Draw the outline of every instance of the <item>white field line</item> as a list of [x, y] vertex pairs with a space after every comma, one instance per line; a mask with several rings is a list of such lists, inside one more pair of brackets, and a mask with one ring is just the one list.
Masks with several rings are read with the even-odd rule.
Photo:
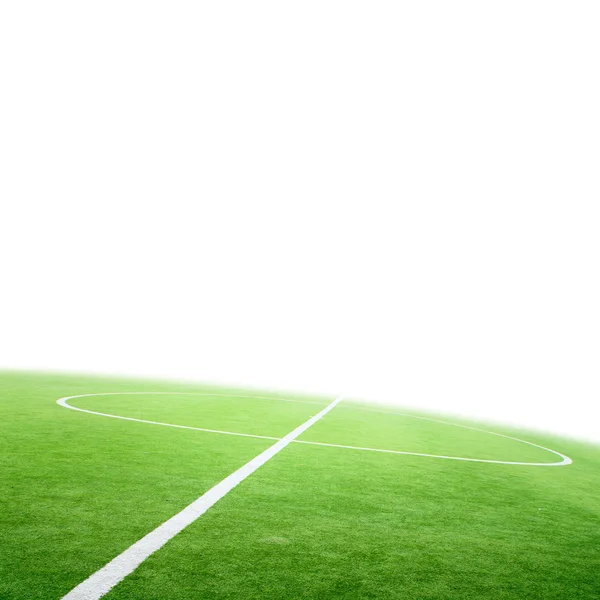
[[289, 402], [294, 402], [304, 404], [316, 404], [323, 405], [323, 403], [274, 397], [215, 393], [172, 392], [107, 392], [105, 393], [97, 393], [83, 394], [61, 398], [56, 402], [62, 406], [77, 411], [112, 418], [124, 420], [140, 422], [150, 424], [222, 434], [276, 440], [282, 439], [277, 437], [243, 433], [180, 425], [128, 417], [84, 409], [72, 406], [67, 401], [78, 398], [102, 396], [127, 395], [177, 395], [246, 398], [264, 400], [271, 400]]
[[[547, 463], [520, 462], [486, 459], [481, 459], [421, 453], [406, 451], [401, 451], [346, 445], [318, 442], [299, 440], [293, 440], [297, 443], [348, 449], [406, 455], [463, 461], [512, 465], [541, 466], [561, 466], [573, 463], [571, 459], [557, 452], [528, 442], [524, 442], [543, 449], [563, 457], [563, 462]], [[523, 441], [516, 438], [510, 438], [519, 441]]]
[[[221, 434], [257, 438], [275, 440], [282, 439], [277, 437], [259, 435], [219, 430], [189, 426], [173, 424], [122, 416], [79, 408], [68, 404], [68, 400], [84, 397], [115, 395], [120, 395], [124, 394], [129, 395], [139, 394], [136, 392], [122, 392], [124, 393], [89, 394], [67, 397], [57, 400], [57, 404], [76, 411], [112, 418], [149, 424], [193, 430]], [[164, 395], [171, 395], [171, 392], [165, 392]], [[203, 394], [194, 394], [198, 396]]]
[[109, 392], [82, 394], [71, 396], [63, 399], [70, 399], [86, 397], [122, 395], [173, 395], [196, 396], [224, 397], [231, 398], [241, 398], [278, 401], [306, 404], [318, 404], [322, 406], [326, 405], [326, 402], [312, 401], [307, 401], [280, 397], [264, 396], [243, 395], [234, 393], [220, 393], [198, 392], [184, 392], [162, 391], [124, 391], [122, 392]]
[[[358, 450], [452, 460], [487, 463], [530, 466], [564, 466], [572, 464], [572, 459], [559, 452], [525, 440], [475, 427], [404, 413], [344, 405], [342, 408], [352, 410], [375, 412], [412, 418], [478, 431], [533, 446], [561, 457], [561, 462], [545, 463], [510, 461], [441, 455], [365, 447], [299, 440], [293, 440], [294, 442], [308, 444]], [[276, 440], [281, 438], [266, 436], [179, 425], [127, 417], [83, 409], [69, 405], [68, 400], [85, 397], [116, 395], [138, 395], [142, 394], [163, 395], [178, 394], [200, 396], [222, 396], [303, 402], [272, 397], [238, 396], [226, 394], [165, 392], [111, 392], [103, 393], [86, 394], [62, 398], [56, 401], [61, 406], [77, 411], [106, 417], [157, 425], [221, 434]]]
[[286, 447], [286, 446], [329, 412], [342, 400], [341, 395], [315, 415], [209, 490], [192, 503], [134, 544], [64, 596], [62, 600], [97, 600], [103, 596], [128, 575], [134, 571], [141, 563], [186, 527], [196, 520], [225, 495], [270, 459]]
[[[537, 466], [563, 466], [572, 464], [572, 459], [565, 455], [559, 452], [537, 444], [511, 436], [479, 428], [426, 417], [397, 412], [351, 406], [344, 406], [345, 409], [366, 411], [401, 416], [428, 421], [481, 432], [515, 441], [535, 447], [559, 456], [562, 460], [561, 462], [551, 463], [542, 463], [499, 461], [486, 459], [478, 459], [418, 453], [367, 448], [360, 448], [360, 449], [411, 455], [432, 457], [445, 459], [462, 460], [466, 460], [474, 462], [484, 462], [502, 464], [524, 465]], [[328, 445], [337, 446], [334, 444], [326, 444], [314, 442], [309, 442], [321, 445]], [[344, 446], [339, 447], [359, 449], [359, 447]]]

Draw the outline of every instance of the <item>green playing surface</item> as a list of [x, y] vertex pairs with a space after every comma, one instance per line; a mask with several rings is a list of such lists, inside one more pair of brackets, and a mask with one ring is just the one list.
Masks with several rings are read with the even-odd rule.
[[[554, 463], [562, 459], [546, 450], [481, 431], [395, 413], [403, 410], [344, 401], [244, 481], [104, 596], [109, 600], [173, 600], [390, 599], [423, 600], [468, 599], [563, 600], [600, 598], [600, 447], [534, 432], [517, 432], [491, 425], [484, 428], [547, 447], [569, 456], [574, 464], [548, 467], [464, 461], [337, 447], [344, 446], [513, 462]], [[127, 548], [275, 442], [272, 438], [281, 438], [329, 404], [333, 399], [162, 382], [5, 372], [0, 377], [0, 600], [57, 600]], [[61, 396], [112, 393], [69, 400], [73, 407], [135, 419], [249, 435], [240, 436], [112, 418], [70, 410], [55, 403]]]

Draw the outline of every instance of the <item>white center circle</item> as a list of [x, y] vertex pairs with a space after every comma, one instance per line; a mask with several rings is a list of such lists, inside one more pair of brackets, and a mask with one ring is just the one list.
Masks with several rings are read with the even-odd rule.
[[[572, 460], [567, 456], [559, 452], [531, 442], [510, 436], [478, 428], [420, 416], [366, 408], [345, 406], [345, 409], [369, 411], [401, 416], [433, 422], [481, 432], [522, 443], [551, 453], [559, 457], [562, 461], [549, 463], [508, 461], [452, 456], [364, 447], [299, 440], [292, 440], [297, 443], [364, 451], [377, 452], [451, 460], [512, 465], [539, 466], [564, 466], [572, 464]], [[79, 398], [124, 395], [175, 395], [198, 396], [222, 396], [232, 398], [244, 398], [296, 402], [307, 404], [322, 404], [318, 403], [275, 397], [212, 393], [180, 392], [106, 392], [100, 393], [74, 395], [58, 399], [57, 404], [69, 409], [99, 416], [156, 425], [187, 429], [220, 434], [273, 440], [277, 441], [282, 438], [275, 437], [181, 425], [135, 418], [84, 409], [70, 405], [68, 401]]]

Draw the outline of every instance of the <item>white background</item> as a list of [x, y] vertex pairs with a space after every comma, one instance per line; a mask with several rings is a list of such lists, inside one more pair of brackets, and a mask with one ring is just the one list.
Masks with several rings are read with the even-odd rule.
[[596, 2], [194, 2], [26, 2], [3, 2], [0, 17], [0, 162], [0, 367], [139, 374], [327, 393], [346, 392], [372, 399], [511, 422], [600, 440], [599, 167], [600, 163], [599, 14]]

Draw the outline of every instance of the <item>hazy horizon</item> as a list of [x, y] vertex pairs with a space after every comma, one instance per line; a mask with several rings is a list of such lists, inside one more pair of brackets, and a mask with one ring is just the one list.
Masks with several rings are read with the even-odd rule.
[[131, 374], [351, 395], [541, 429], [600, 442], [600, 325], [599, 110], [597, 8], [537, 2], [422, 4], [259, 3], [235, 6], [109, 3], [97, 5], [70, 3], [4, 6], [0, 42], [5, 47], [3, 111], [0, 247], [3, 292], [0, 298], [0, 367]]

